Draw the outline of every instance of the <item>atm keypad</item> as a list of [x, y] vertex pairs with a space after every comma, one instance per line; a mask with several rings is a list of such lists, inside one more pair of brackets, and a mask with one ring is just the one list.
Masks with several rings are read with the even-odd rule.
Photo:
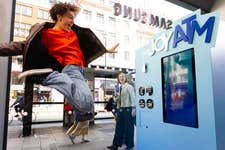
[[[140, 86], [139, 89], [139, 94], [140, 96], [144, 96], [146, 92], [147, 96], [152, 96], [153, 94], [153, 87], [151, 86], [147, 86], [146, 88], [142, 86]], [[147, 99], [147, 101], [146, 101], [143, 99], [139, 99], [139, 107], [141, 108], [145, 108], [145, 105], [148, 109], [152, 109], [154, 104], [153, 105], [153, 100], [151, 99]]]
[[153, 107], [153, 100], [152, 99], [148, 99], [146, 103], [147, 103], [147, 108], [152, 109]]
[[141, 96], [145, 95], [145, 88], [143, 87], [139, 87], [139, 95]]
[[153, 88], [154, 87], [150, 86], [146, 88], [146, 92], [150, 97], [153, 93]]
[[145, 106], [145, 100], [144, 99], [140, 99], [139, 102], [139, 106], [140, 108], [144, 108]]

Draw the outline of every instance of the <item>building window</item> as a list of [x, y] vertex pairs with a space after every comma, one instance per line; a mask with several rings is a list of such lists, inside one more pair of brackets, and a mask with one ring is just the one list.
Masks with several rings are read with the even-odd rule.
[[130, 39], [128, 35], [125, 35], [123, 41], [123, 45], [124, 43], [123, 48], [126, 50], [124, 51], [129, 51], [130, 47], [130, 43], [131, 45], [130, 40]]
[[129, 51], [125, 51], [124, 54], [124, 59], [127, 61], [131, 60], [130, 59], [130, 55]]
[[25, 15], [28, 16], [32, 16], [32, 8], [30, 7], [25, 6], [17, 4], [16, 5], [16, 13], [19, 14]]
[[130, 45], [130, 40], [128, 35], [125, 35], [124, 38], [123, 42], [124, 40], [124, 49], [125, 49], [124, 53], [124, 57], [125, 61], [129, 61], [130, 59], [130, 51], [129, 53]]
[[112, 17], [109, 17], [109, 27], [111, 27], [111, 29], [115, 30], [116, 28], [116, 19]]
[[92, 19], [91, 15], [92, 15], [91, 11], [87, 10], [83, 10], [83, 17], [86, 23], [91, 24], [91, 19]]
[[[107, 47], [112, 47], [116, 42], [116, 34], [115, 33], [111, 33], [108, 35], [107, 42]], [[115, 59], [115, 53], [109, 53], [109, 58]]]
[[129, 23], [127, 20], [126, 20], [125, 19], [123, 23], [124, 29], [129, 30], [129, 26], [130, 28]]
[[[110, 47], [114, 46], [114, 45], [116, 42], [116, 34], [114, 33], [106, 33], [102, 30], [98, 30], [97, 29], [96, 34], [99, 39], [103, 44], [105, 47]], [[107, 57], [114, 59], [115, 59], [115, 55], [113, 52], [112, 54], [110, 53], [106, 55], [109, 56]]]
[[49, 19], [49, 15], [48, 11], [39, 9], [38, 12], [38, 18], [42, 19], [51, 20]]
[[29, 35], [29, 31], [31, 27], [31, 26], [32, 25], [23, 23], [15, 22], [14, 32], [14, 36], [27, 37]]
[[115, 53], [109, 53], [109, 58], [114, 59], [115, 59]]
[[[96, 30], [96, 34], [99, 39], [103, 44], [106, 48], [107, 37], [106, 33], [102, 30]], [[99, 58], [103, 58], [106, 56], [103, 55]]]
[[129, 37], [130, 36], [126, 35], [124, 37], [124, 45], [126, 48], [129, 47], [130, 41], [129, 42]]
[[100, 25], [104, 25], [104, 15], [102, 14], [97, 14], [97, 24]]

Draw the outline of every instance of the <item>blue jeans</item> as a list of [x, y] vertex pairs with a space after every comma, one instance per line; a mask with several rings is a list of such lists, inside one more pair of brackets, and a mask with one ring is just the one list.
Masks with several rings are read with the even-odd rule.
[[118, 146], [116, 147], [122, 146], [124, 138], [125, 138], [125, 143], [128, 148], [130, 148], [134, 146], [134, 129], [133, 118], [131, 114], [132, 111], [132, 107], [122, 107], [118, 109], [117, 110], [117, 114], [116, 127], [113, 141], [113, 145]]
[[62, 93], [69, 101], [71, 105], [75, 111], [84, 112], [93, 112], [94, 110], [94, 103], [92, 94], [86, 82], [85, 81], [83, 74], [83, 68], [75, 65], [68, 65], [63, 68], [63, 69], [61, 73], [57, 71], [52, 72], [43, 82], [42, 85], [47, 86], [55, 89]]

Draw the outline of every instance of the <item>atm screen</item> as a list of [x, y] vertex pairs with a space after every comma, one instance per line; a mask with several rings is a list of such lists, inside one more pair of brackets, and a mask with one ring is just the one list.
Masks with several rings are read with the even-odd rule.
[[196, 92], [195, 73], [194, 48], [177, 53], [161, 58], [162, 76], [162, 85], [163, 107], [163, 121], [167, 123], [191, 127], [198, 128], [197, 102]]

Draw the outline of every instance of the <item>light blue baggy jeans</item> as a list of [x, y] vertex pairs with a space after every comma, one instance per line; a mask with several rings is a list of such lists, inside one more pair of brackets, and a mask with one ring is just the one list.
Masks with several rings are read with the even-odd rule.
[[41, 83], [45, 86], [47, 86], [55, 89], [62, 93], [69, 101], [71, 105], [75, 111], [84, 112], [93, 112], [94, 110], [94, 103], [92, 94], [86, 82], [85, 81], [83, 74], [83, 68], [75, 65], [66, 65], [60, 74], [57, 70], [48, 75], [46, 79]]

